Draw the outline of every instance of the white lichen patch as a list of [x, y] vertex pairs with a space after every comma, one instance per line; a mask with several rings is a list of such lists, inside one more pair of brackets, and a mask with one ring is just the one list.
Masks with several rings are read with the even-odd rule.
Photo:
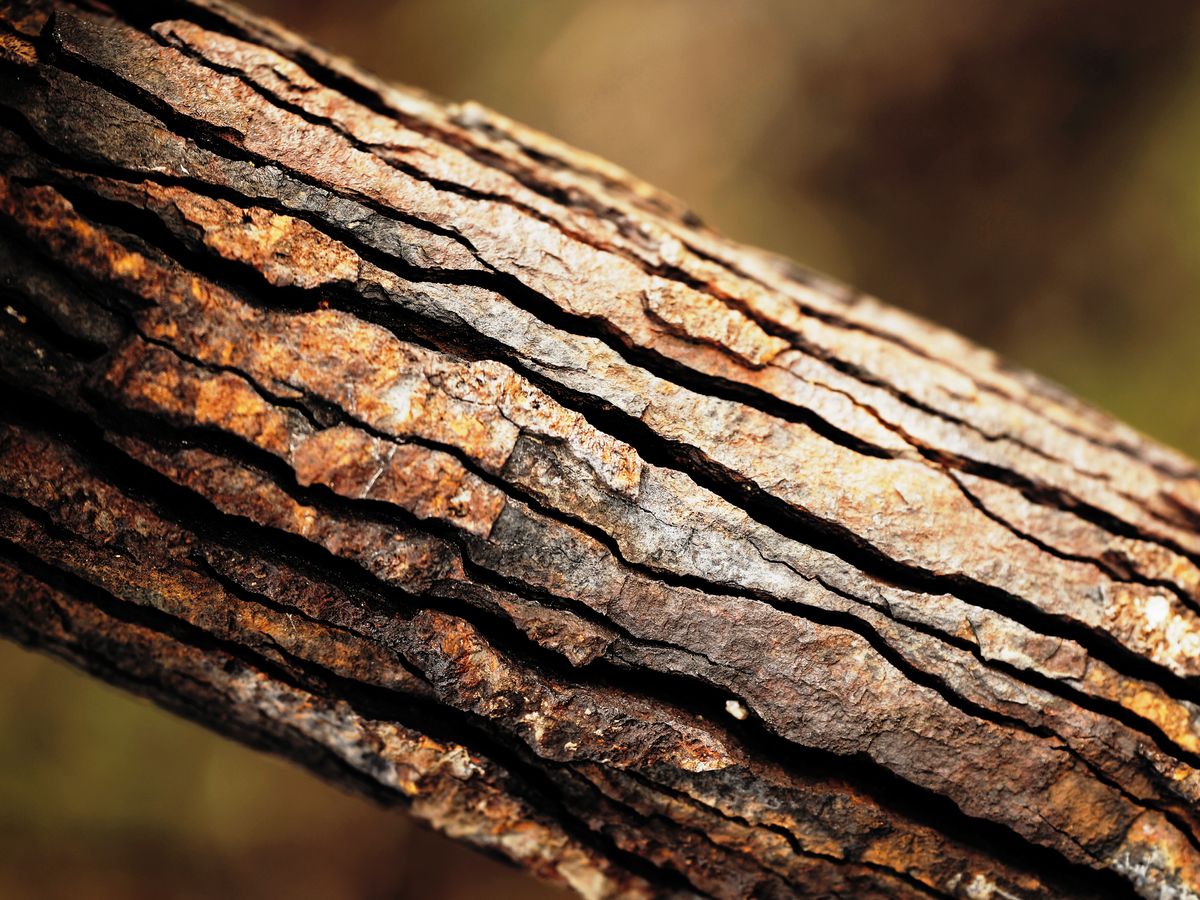
[[586, 859], [581, 856], [558, 863], [556, 867], [558, 873], [570, 887], [586, 900], [600, 900], [605, 897], [613, 896], [614, 886], [608, 877]]
[[1002, 889], [982, 874], [976, 873], [965, 889], [966, 896], [972, 900], [1019, 900], [1018, 896]]
[[748, 716], [748, 709], [738, 700], [734, 699], [730, 699], [725, 702], [725, 709], [728, 714], [740, 721], [745, 720]]
[[459, 745], [442, 756], [441, 765], [459, 780], [466, 780], [483, 771], [471, 759], [467, 750]]
[[388, 409], [390, 414], [388, 424], [394, 428], [404, 429], [409, 423], [413, 413], [413, 402], [417, 381], [411, 377], [398, 380], [385, 391], [382, 397], [382, 401]]
[[1161, 595], [1154, 595], [1147, 600], [1145, 613], [1147, 624], [1154, 628], [1160, 628], [1166, 623], [1170, 613], [1170, 603], [1167, 598]]

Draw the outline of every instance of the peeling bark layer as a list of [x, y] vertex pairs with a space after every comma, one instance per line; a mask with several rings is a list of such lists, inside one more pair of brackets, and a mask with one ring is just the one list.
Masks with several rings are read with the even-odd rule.
[[474, 105], [451, 106], [377, 82], [281, 30], [215, 0], [95, 7], [26, 0], [0, 13], [0, 629], [242, 740], [271, 749], [589, 896], [1200, 897], [1200, 474], [1194, 464], [958, 337], [706, 230], [682, 205], [621, 171]]

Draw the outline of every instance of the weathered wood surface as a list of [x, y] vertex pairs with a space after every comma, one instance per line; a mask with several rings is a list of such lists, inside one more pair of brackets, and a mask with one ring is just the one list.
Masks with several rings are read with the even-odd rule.
[[0, 4], [0, 381], [0, 629], [243, 740], [275, 750], [589, 896], [705, 893], [718, 896], [1196, 897], [1200, 891], [1200, 474], [1192, 463], [951, 334], [708, 231], [678, 203], [617, 169], [473, 105], [451, 106], [376, 82], [275, 27], [218, 2], [114, 3], [116, 11], [36, 1]]

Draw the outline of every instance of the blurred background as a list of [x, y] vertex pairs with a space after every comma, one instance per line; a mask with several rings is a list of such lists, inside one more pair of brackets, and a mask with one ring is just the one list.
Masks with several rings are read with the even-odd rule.
[[[1200, 54], [1200, 5], [1190, 0], [1025, 0], [839, 0], [341, 0], [252, 0], [249, 5], [387, 78], [416, 85], [452, 100], [472, 99], [608, 158], [688, 201], [707, 223], [736, 238], [769, 248], [959, 330], [1048, 376], [1162, 440], [1200, 456]], [[0, 642], [0, 898], [436, 898], [561, 896], [507, 869], [318, 782], [280, 761], [242, 749], [31, 653]]]

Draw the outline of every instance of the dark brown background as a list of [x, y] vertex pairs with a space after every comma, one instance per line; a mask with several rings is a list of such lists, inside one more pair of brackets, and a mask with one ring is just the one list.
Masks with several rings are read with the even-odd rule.
[[[999, 0], [764, 0], [736, 3], [719, 0], [254, 0], [251, 5], [389, 78], [415, 84], [451, 99], [475, 99], [611, 159], [688, 200], [708, 222], [734, 237], [771, 248], [959, 329], [1044, 373], [1169, 443], [1200, 455], [1200, 184], [1195, 165], [1200, 156], [1200, 4], [1165, 0], [1003, 2]], [[317, 782], [281, 762], [244, 750], [5, 643], [0, 657], [0, 898], [380, 897], [538, 897], [522, 877]]]

